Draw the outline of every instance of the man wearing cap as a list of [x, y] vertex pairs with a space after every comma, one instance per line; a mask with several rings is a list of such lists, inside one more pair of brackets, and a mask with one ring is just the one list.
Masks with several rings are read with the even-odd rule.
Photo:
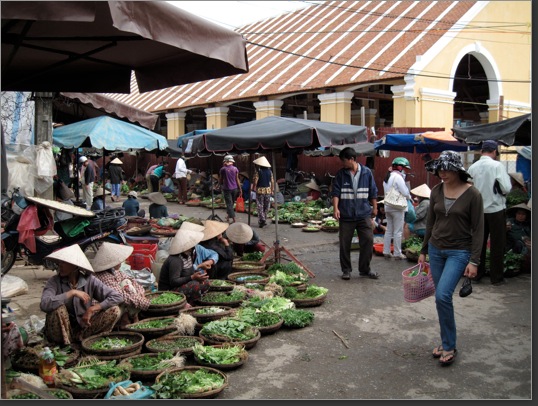
[[481, 192], [484, 208], [484, 236], [480, 263], [475, 281], [480, 280], [486, 272], [485, 264], [488, 236], [490, 241], [490, 275], [491, 283], [495, 286], [504, 284], [504, 266], [503, 262], [506, 243], [506, 200], [505, 195], [511, 190], [511, 180], [503, 164], [496, 159], [499, 155], [497, 142], [493, 140], [487, 140], [482, 143], [480, 159], [469, 167], [468, 172], [472, 177], [473, 184]]
[[231, 155], [226, 155], [223, 160], [223, 165], [219, 172], [219, 181], [224, 199], [225, 200], [227, 213], [226, 220], [228, 222], [230, 221], [235, 222], [235, 214], [234, 205], [238, 197], [243, 195], [240, 187], [239, 172], [238, 168], [234, 166], [235, 160]]
[[187, 168], [185, 161], [182, 154], [181, 154], [178, 159], [176, 163], [175, 170], [173, 175], [176, 180], [177, 178], [178, 184], [178, 204], [184, 204], [187, 200], [187, 175], [193, 173], [193, 171]]
[[93, 202], [93, 187], [95, 180], [96, 175], [95, 170], [93, 165], [93, 161], [89, 160], [86, 156], [82, 156], [79, 158], [80, 170], [80, 177], [82, 188], [83, 195], [83, 199], [86, 203], [86, 207], [89, 209]]
[[108, 170], [109, 177], [111, 185], [111, 200], [115, 202], [120, 200], [120, 186], [124, 176], [124, 172], [121, 166], [123, 163], [120, 159], [116, 157], [109, 163]]

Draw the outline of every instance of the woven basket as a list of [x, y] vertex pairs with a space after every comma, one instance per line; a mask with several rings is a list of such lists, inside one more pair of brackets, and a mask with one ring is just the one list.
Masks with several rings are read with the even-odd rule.
[[214, 398], [228, 386], [228, 378], [226, 374], [221, 371], [217, 369], [204, 366], [187, 366], [180, 368], [175, 368], [165, 371], [157, 376], [154, 383], [159, 383], [163, 378], [167, 374], [174, 374], [179, 373], [183, 371], [188, 371], [195, 372], [201, 369], [217, 374], [223, 377], [224, 383], [221, 387], [203, 392], [193, 393], [183, 393], [179, 394], [179, 398], [184, 399], [193, 399]]
[[236, 362], [228, 364], [219, 364], [209, 363], [202, 360], [197, 357], [195, 352], [194, 355], [194, 361], [200, 365], [218, 369], [219, 370], [231, 370], [236, 369], [243, 365], [247, 361], [249, 357], [248, 351], [241, 345], [234, 343], [226, 343], [224, 344], [212, 345], [209, 347], [222, 348], [228, 348], [234, 346], [239, 346], [243, 347], [239, 354], [240, 360]]
[[[89, 390], [83, 389], [67, 386], [57, 383], [56, 388], [64, 390], [70, 393], [74, 399], [103, 399], [109, 389], [108, 384], [106, 387], [102, 388]], [[124, 378], [128, 379], [129, 377]]]
[[167, 326], [159, 328], [154, 328], [142, 329], [132, 328], [137, 324], [138, 324], [154, 320], [172, 319], [175, 317], [169, 316], [165, 316], [161, 317], [156, 317], [144, 319], [139, 322], [126, 325], [123, 329], [127, 331], [140, 333], [145, 337], [146, 341], [155, 338], [174, 332], [176, 330], [176, 326], [172, 323]]
[[260, 272], [265, 270], [266, 266], [265, 264], [260, 262], [254, 261], [234, 261], [232, 264], [232, 268], [235, 273], [242, 272], [248, 272], [255, 273]]
[[[172, 367], [164, 368], [156, 370], [144, 370], [130, 369], [130, 378], [132, 381], [153, 382], [158, 375], [168, 369], [171, 369]], [[131, 356], [122, 360], [120, 364], [122, 365], [130, 363], [128, 361], [141, 357], [157, 357], [160, 355], [157, 353], [147, 353]]]
[[[196, 319], [200, 323], [204, 323], [209, 321], [216, 320], [229, 315], [232, 311], [232, 308], [228, 306], [199, 306], [195, 307], [192, 307], [188, 309], [184, 309], [179, 312], [184, 313], [190, 315]], [[217, 307], [224, 310], [222, 312], [216, 313], [207, 314], [201, 313], [196, 313], [202, 309], [208, 308], [210, 307]]]
[[[38, 375], [40, 359], [38, 355], [29, 352], [26, 347], [21, 349], [14, 353], [11, 357], [11, 362], [12, 368], [16, 371]], [[80, 351], [72, 345], [70, 347], [71, 353], [68, 354], [68, 357], [63, 367], [64, 368], [70, 368], [76, 364], [80, 356]]]
[[170, 291], [161, 291], [159, 292], [150, 293], [145, 295], [150, 300], [163, 294], [164, 293], [173, 294], [178, 296], [178, 301], [173, 303], [167, 304], [152, 304], [145, 310], [141, 312], [144, 316], [153, 317], [163, 316], [170, 315], [177, 315], [180, 309], [182, 309], [187, 304], [186, 296], [182, 293]]
[[[162, 352], [171, 351], [176, 354], [179, 353], [186, 356], [192, 354], [194, 345], [198, 342], [203, 345], [204, 341], [202, 337], [196, 336], [170, 335], [151, 340], [146, 343], [146, 349], [150, 352], [155, 353]], [[195, 341], [192, 346], [184, 347], [178, 346], [172, 349], [160, 349], [153, 347], [153, 344], [158, 343], [166, 342], [167, 343], [173, 343], [179, 339], [191, 339]]]
[[[226, 277], [233, 282], [239, 284], [253, 283], [260, 284], [267, 284], [270, 278], [269, 274], [264, 272], [252, 271], [246, 271], [244, 272], [239, 272], [231, 273]], [[242, 277], [249, 277], [254, 276], [258, 278], [256, 279], [241, 280]]]
[[[81, 344], [83, 351], [86, 355], [105, 356], [112, 356], [116, 357], [125, 354], [131, 353], [141, 348], [144, 342], [144, 336], [137, 332], [110, 332], [94, 335], [82, 340]], [[132, 343], [124, 347], [111, 349], [92, 349], [91, 345], [104, 338], [116, 338], [128, 340]]]
[[[225, 291], [229, 291], [233, 290], [234, 286], [234, 284], [230, 281], [226, 281], [211, 279], [208, 280], [210, 286], [208, 291], [221, 291], [221, 292]], [[221, 286], [213, 285], [214, 281], [216, 281], [225, 282], [229, 284], [227, 285]]]
[[215, 338], [211, 338], [206, 336], [199, 332], [199, 336], [204, 339], [204, 342], [209, 345], [217, 345], [226, 343], [243, 344], [246, 350], [253, 348], [257, 343], [261, 337], [260, 329], [253, 327], [256, 331], [256, 335], [252, 338], [247, 340], [239, 340], [235, 341], [226, 337], [222, 337], [222, 340], [218, 340]]
[[276, 323], [272, 325], [268, 326], [256, 326], [259, 330], [262, 336], [272, 334], [279, 330], [283, 324], [284, 320], [280, 315], [279, 318], [280, 320]]
[[102, 361], [105, 361], [116, 360], [116, 361], [128, 358], [132, 356], [140, 354], [142, 351], [142, 347], [128, 353], [126, 353], [118, 355], [101, 355], [91, 354], [83, 352], [82, 355], [84, 356], [88, 356], [95, 357]]
[[[407, 269], [402, 272], [402, 280], [404, 291], [404, 300], [412, 303], [420, 301], [435, 294], [435, 288], [428, 263], [425, 263], [425, 272], [428, 274], [423, 275], [421, 271], [422, 264], [418, 264], [412, 267]], [[418, 275], [413, 277], [409, 275], [418, 268]]]
[[294, 298], [290, 299], [291, 301], [295, 303], [296, 308], [313, 307], [321, 305], [326, 299], [327, 298], [327, 294], [325, 294], [315, 298], [296, 299]]

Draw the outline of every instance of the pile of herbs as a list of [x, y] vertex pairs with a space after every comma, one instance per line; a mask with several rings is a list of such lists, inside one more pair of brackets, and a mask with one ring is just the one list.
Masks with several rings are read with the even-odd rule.
[[241, 261], [248, 261], [259, 262], [263, 257], [264, 253], [262, 252], [257, 251], [255, 252], [242, 254], [244, 255], [241, 257]]
[[227, 310], [217, 306], [207, 306], [209, 307], [198, 308], [192, 313], [197, 314], [204, 315], [217, 314], [225, 311]]
[[216, 303], [223, 303], [239, 301], [245, 299], [245, 293], [237, 290], [233, 290], [230, 292], [208, 292], [204, 294], [201, 298], [203, 302]]
[[276, 263], [272, 265], [268, 268], [266, 272], [270, 275], [275, 275], [277, 271], [279, 271], [287, 275], [295, 276], [295, 277], [303, 279], [303, 278], [307, 280], [309, 277], [305, 270], [296, 263], [291, 261], [284, 264], [280, 263]]
[[201, 393], [220, 388], [225, 384], [224, 376], [203, 368], [195, 370], [183, 370], [165, 373], [159, 378], [159, 382], [150, 387], [155, 391], [153, 398], [158, 399], [181, 399], [183, 395], [188, 394]]
[[280, 270], [277, 270], [272, 273], [270, 277], [269, 282], [270, 283], [272, 282], [282, 286], [298, 285], [308, 281], [308, 277], [301, 273], [286, 273]]
[[129, 327], [133, 329], [156, 329], [168, 327], [172, 325], [175, 319], [171, 318], [166, 318], [164, 319], [160, 319], [147, 321], [143, 321], [130, 325]]
[[225, 280], [217, 279], [213, 279], [209, 281], [209, 282], [211, 286], [220, 287], [234, 286], [232, 285], [234, 284], [230, 282]]
[[104, 389], [108, 387], [110, 382], [119, 382], [128, 379], [130, 375], [130, 371], [126, 365], [116, 365], [116, 360], [108, 361], [100, 361], [96, 358], [92, 358], [81, 362], [75, 367], [67, 369], [62, 369], [56, 374], [55, 381], [60, 383], [65, 386], [74, 387], [79, 389], [88, 390]]
[[272, 326], [278, 323], [282, 320], [280, 316], [276, 313], [264, 312], [260, 312], [253, 308], [247, 307], [238, 310], [234, 316], [237, 319], [248, 323], [256, 327], [267, 327]]
[[179, 302], [184, 299], [184, 295], [182, 294], [175, 293], [169, 292], [163, 292], [150, 299], [150, 304], [152, 305], [156, 305], [171, 304]]
[[312, 284], [307, 287], [305, 291], [301, 292], [297, 291], [297, 289], [293, 287], [288, 287], [284, 288], [284, 297], [291, 299], [312, 299], [320, 297], [328, 293], [328, 289], [326, 288], [317, 286], [317, 285]]
[[153, 340], [145, 345], [154, 350], [176, 351], [176, 352], [182, 349], [193, 347], [196, 343], [200, 342], [194, 337], [176, 337], [178, 338], [157, 339]]
[[171, 351], [166, 351], [164, 352], [154, 353], [150, 354], [146, 354], [139, 356], [124, 361], [120, 364], [128, 363], [131, 370], [144, 371], [151, 371], [165, 369], [174, 365], [169, 360], [175, 356]]
[[256, 309], [262, 312], [279, 313], [286, 309], [293, 308], [296, 306], [290, 299], [278, 296], [271, 297], [273, 298], [269, 298], [251, 297], [248, 301], [244, 301], [241, 305], [242, 308], [249, 307]]
[[283, 325], [284, 327], [295, 328], [303, 328], [310, 325], [313, 321], [314, 317], [314, 313], [310, 311], [302, 309], [286, 309], [281, 312], [280, 315], [284, 320]]
[[251, 275], [240, 276], [235, 279], [239, 282], [254, 282], [262, 280], [266, 278], [266, 276], [259, 274], [249, 274]]
[[102, 337], [92, 343], [89, 348], [93, 350], [106, 350], [117, 349], [127, 347], [133, 345], [133, 342], [130, 340], [125, 338], [111, 337]]
[[206, 346], [199, 343], [194, 346], [193, 351], [195, 357], [199, 360], [206, 363], [219, 365], [224, 364], [233, 364], [239, 362], [245, 354], [246, 350], [242, 344], [225, 343], [218, 347]]
[[217, 341], [243, 341], [253, 339], [257, 334], [257, 329], [252, 326], [248, 323], [230, 318], [224, 318], [217, 320], [211, 321], [205, 324], [200, 331], [200, 334]]

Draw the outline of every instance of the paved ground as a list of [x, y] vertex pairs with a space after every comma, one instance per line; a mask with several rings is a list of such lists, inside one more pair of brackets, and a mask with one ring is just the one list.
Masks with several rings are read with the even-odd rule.
[[[506, 285], [494, 288], [487, 279], [473, 286], [473, 293], [464, 299], [454, 295], [458, 332], [458, 358], [451, 367], [442, 367], [431, 356], [431, 349], [440, 343], [434, 301], [431, 297], [419, 303], [408, 303], [403, 300], [401, 271], [413, 264], [407, 261], [390, 261], [375, 255], [371, 266], [382, 274], [379, 280], [359, 278], [355, 268], [350, 281], [341, 280], [338, 259], [337, 234], [321, 232], [309, 234], [282, 224], [278, 228], [279, 242], [317, 275], [310, 282], [329, 289], [328, 298], [321, 306], [310, 308], [315, 314], [314, 323], [307, 328], [295, 330], [280, 330], [272, 335], [264, 336], [250, 351], [249, 361], [239, 369], [228, 373], [229, 387], [219, 395], [219, 399], [392, 399], [451, 400], [474, 399], [532, 399], [531, 294], [531, 278], [529, 274], [509, 279]], [[14, 297], [11, 304], [16, 310], [21, 323], [32, 314], [45, 317], [39, 310], [40, 290], [52, 272], [19, 265], [9, 273], [22, 278], [30, 285], [28, 294]], [[213, 212], [203, 208], [192, 208], [171, 204], [168, 212], [207, 219]], [[276, 238], [275, 225], [258, 230], [263, 241], [272, 246]], [[217, 209], [215, 214], [224, 219], [225, 210]], [[257, 229], [257, 217], [251, 217], [251, 225]], [[353, 263], [357, 263], [359, 251], [353, 251]], [[238, 219], [247, 222], [247, 215], [240, 214]]]

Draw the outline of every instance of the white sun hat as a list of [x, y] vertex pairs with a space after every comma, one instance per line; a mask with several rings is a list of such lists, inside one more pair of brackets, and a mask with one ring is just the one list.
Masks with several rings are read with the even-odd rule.
[[244, 244], [250, 241], [253, 235], [253, 231], [251, 227], [245, 223], [237, 222], [229, 225], [226, 231], [226, 235], [231, 242], [239, 244]]
[[93, 273], [94, 271], [92, 266], [88, 259], [78, 244], [73, 244], [73, 245], [57, 250], [45, 257], [56, 262], [64, 262], [75, 265], [80, 268]]
[[269, 162], [265, 156], [262, 156], [252, 161], [255, 164], [264, 167], [266, 167], [270, 168], [271, 166]]
[[194, 231], [182, 229], [179, 229], [176, 233], [170, 244], [169, 253], [171, 255], [177, 255], [190, 249], [191, 249], [202, 240], [204, 236], [203, 232], [199, 231]]
[[223, 161], [224, 162], [235, 162], [235, 161], [232, 155], [225, 155]]
[[205, 241], [215, 237], [223, 233], [229, 228], [229, 224], [223, 222], [211, 220], [205, 220], [204, 223], [205, 228], [203, 232], [204, 232], [204, 237], [202, 241]]
[[132, 253], [134, 251], [134, 247], [127, 245], [113, 243], [107, 242], [103, 242], [95, 256], [90, 262], [95, 273], [101, 272], [112, 268], [125, 261]]
[[429, 199], [430, 198], [431, 190], [426, 184], [423, 184], [411, 190], [410, 192], [415, 195], [419, 197], [427, 198]]
[[132, 190], [133, 191], [129, 191], [127, 195], [130, 196], [131, 196], [135, 198], [137, 198], [138, 195], [136, 191]]

